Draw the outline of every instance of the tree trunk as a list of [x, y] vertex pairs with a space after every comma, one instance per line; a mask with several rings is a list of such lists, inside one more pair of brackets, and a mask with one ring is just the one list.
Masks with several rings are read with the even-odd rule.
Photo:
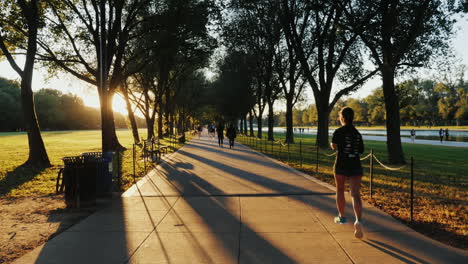
[[261, 139], [262, 137], [262, 118], [260, 114], [257, 119], [257, 137]]
[[131, 104], [128, 96], [127, 87], [123, 87], [122, 92], [123, 93], [126, 104], [127, 112], [128, 112], [128, 116], [130, 123], [132, 131], [133, 139], [134, 139], [134, 143], [137, 144], [139, 143], [139, 134], [137, 124], [135, 118], [134, 113], [132, 110]]
[[292, 100], [293, 100], [292, 96], [286, 98], [286, 142], [291, 144], [294, 143], [293, 124], [293, 105]]
[[155, 120], [151, 118], [145, 118], [147, 126], [147, 139], [151, 139], [154, 138], [154, 124]]
[[101, 113], [102, 149], [103, 152], [114, 151], [122, 151], [126, 149], [119, 142], [116, 134], [114, 118], [113, 112], [112, 105], [113, 94], [105, 89], [104, 88], [100, 94], [101, 109]]
[[382, 71], [383, 89], [385, 102], [386, 114], [387, 143], [387, 147], [389, 159], [389, 162], [393, 164], [405, 164], [404, 155], [401, 142], [400, 127], [400, 118], [398, 98], [395, 92], [395, 88], [394, 81], [395, 71], [393, 67], [384, 64]]
[[321, 148], [328, 148], [329, 146], [329, 117], [328, 104], [327, 106], [319, 107], [317, 104], [317, 114], [318, 118], [317, 125], [317, 145]]
[[250, 131], [249, 135], [252, 137], [254, 137], [253, 122], [253, 115], [251, 111], [249, 114], [249, 121]]
[[[21, 99], [23, 115], [28, 136], [29, 154], [28, 159], [25, 164], [37, 167], [43, 168], [51, 166], [41, 134], [36, 114], [32, 89], [32, 81], [35, 59], [35, 55], [37, 51], [37, 17], [35, 16], [34, 23], [30, 25], [26, 60], [21, 80]], [[36, 7], [32, 8], [37, 12]]]
[[248, 133], [247, 119], [247, 115], [245, 115], [244, 120], [244, 134], [247, 135]]
[[274, 130], [273, 132], [274, 124], [274, 115], [273, 106], [273, 102], [268, 101], [268, 109], [269, 107], [268, 114], [268, 140], [270, 141], [274, 141]]
[[161, 109], [160, 112], [159, 111], [157, 121], [158, 125], [158, 138], [163, 138], [163, 118], [161, 113]]
[[51, 166], [45, 147], [41, 134], [36, 114], [34, 102], [32, 88], [31, 90], [32, 70], [28, 73], [25, 69], [24, 74], [21, 83], [21, 97], [22, 109], [26, 127], [28, 137], [29, 153], [28, 159], [25, 164], [30, 165], [35, 167], [44, 168]]
[[169, 131], [170, 135], [174, 135], [174, 122], [175, 118], [174, 115], [175, 115], [171, 110], [169, 117]]

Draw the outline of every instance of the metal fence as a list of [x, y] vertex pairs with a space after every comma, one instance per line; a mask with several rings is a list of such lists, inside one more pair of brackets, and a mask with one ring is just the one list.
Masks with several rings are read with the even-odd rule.
[[[390, 212], [394, 216], [410, 223], [427, 220], [426, 212], [435, 209], [440, 212], [447, 211], [451, 215], [458, 210], [458, 204], [466, 205], [467, 182], [466, 177], [447, 177], [443, 175], [433, 175], [425, 169], [426, 165], [421, 162], [418, 166], [416, 157], [410, 157], [408, 164], [398, 167], [386, 165], [383, 161], [386, 157], [385, 153], [377, 153], [373, 149], [362, 155], [364, 172], [362, 191], [366, 199], [378, 206], [386, 208], [399, 207], [398, 212]], [[239, 138], [240, 142], [271, 157], [285, 162], [294, 167], [330, 183], [334, 184], [333, 166], [336, 153], [320, 149], [315, 139], [309, 139], [296, 138], [294, 144], [288, 144], [281, 136], [275, 135], [280, 140], [270, 141], [240, 134]], [[440, 223], [446, 220], [443, 212], [435, 214], [432, 219]], [[447, 209], [447, 204], [451, 204], [454, 208]], [[466, 215], [466, 206], [461, 213]]]

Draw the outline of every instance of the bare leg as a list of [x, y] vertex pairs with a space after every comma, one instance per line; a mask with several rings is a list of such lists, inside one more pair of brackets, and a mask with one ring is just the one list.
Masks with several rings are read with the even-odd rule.
[[336, 203], [340, 218], [345, 216], [345, 199], [344, 192], [345, 188], [346, 176], [337, 174], [335, 174], [336, 192]]
[[350, 188], [354, 212], [357, 220], [360, 221], [362, 216], [362, 203], [360, 195], [360, 191], [361, 183], [362, 176], [352, 176], [354, 177], [350, 177]]

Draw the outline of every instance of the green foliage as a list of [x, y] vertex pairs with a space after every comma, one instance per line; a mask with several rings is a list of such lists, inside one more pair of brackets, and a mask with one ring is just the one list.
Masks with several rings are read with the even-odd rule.
[[23, 119], [21, 109], [20, 97], [19, 84], [13, 81], [7, 80], [0, 77], [0, 131], [14, 131], [22, 127], [23, 127]]
[[[27, 158], [27, 136], [23, 133], [0, 133], [0, 179], [0, 197], [35, 197], [55, 194], [55, 189], [56, 179], [59, 167], [63, 165], [61, 157], [79, 155], [84, 152], [88, 152], [101, 151], [100, 147], [101, 143], [101, 132], [98, 130], [89, 130], [87, 131], [65, 131], [43, 132], [43, 139], [48, 149], [50, 160], [53, 166], [44, 170], [39, 171], [33, 168], [21, 166], [22, 161]], [[132, 159], [132, 148], [133, 138], [130, 130], [124, 129], [117, 130], [117, 134], [122, 144], [129, 150], [123, 151], [122, 166], [122, 189], [124, 190], [130, 187], [134, 183]], [[136, 181], [145, 175], [144, 164], [139, 160], [136, 165]], [[181, 147], [183, 144], [176, 144], [174, 149], [167, 139], [160, 142], [163, 144], [169, 146], [169, 152], [172, 152]], [[137, 146], [137, 155], [142, 155], [141, 148]], [[147, 171], [151, 168], [151, 164], [147, 164]], [[143, 137], [145, 132], [140, 129], [140, 133]]]
[[[64, 94], [58, 90], [48, 89], [41, 89], [35, 93], [35, 100], [38, 118], [40, 127], [44, 130], [62, 130], [85, 129], [96, 129], [100, 127], [100, 110], [85, 106], [81, 98], [76, 95], [70, 94]], [[0, 78], [0, 131], [16, 131], [24, 128], [21, 111], [20, 89], [18, 83]], [[119, 113], [115, 113], [114, 116], [117, 128], [127, 128], [125, 117]], [[140, 127], [144, 127], [144, 123], [141, 118], [137, 118]]]
[[252, 108], [255, 103], [253, 78], [252, 71], [253, 58], [242, 51], [231, 50], [223, 60], [219, 62], [219, 68], [218, 79], [212, 84], [208, 98], [208, 104], [213, 105], [218, 113], [227, 120], [232, 120], [240, 117], [248, 112]]
[[[412, 79], [396, 85], [396, 90], [399, 95], [400, 115], [402, 122], [407, 125], [419, 126], [424, 125], [434, 126], [444, 124], [448, 121], [456, 120], [457, 124], [468, 122], [468, 82], [461, 79], [453, 84], [438, 82], [431, 80], [424, 80]], [[385, 106], [382, 86], [373, 90], [374, 91], [363, 99], [358, 99], [350, 98], [346, 100], [340, 100], [333, 109], [330, 114], [330, 123], [338, 125], [335, 121], [338, 119], [338, 112], [340, 108], [346, 105], [354, 109], [355, 113], [355, 123], [362, 125], [382, 125], [385, 121]], [[307, 107], [308, 111], [306, 115], [305, 110], [295, 109], [294, 114], [295, 125], [301, 126], [314, 124], [317, 119], [316, 108], [313, 103]], [[276, 125], [283, 126], [280, 123]]]

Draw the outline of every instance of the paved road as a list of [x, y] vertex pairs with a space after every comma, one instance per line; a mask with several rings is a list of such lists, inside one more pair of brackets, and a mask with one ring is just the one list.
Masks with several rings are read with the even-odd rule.
[[[15, 263], [223, 263], [444, 263], [468, 263], [468, 256], [466, 252], [443, 245], [413, 231], [375, 208], [365, 204], [365, 236], [363, 240], [354, 239], [352, 224], [337, 225], [331, 222], [336, 213], [333, 188], [243, 146], [238, 146], [234, 149], [219, 148], [213, 139], [203, 137], [193, 140], [175, 154], [167, 158], [167, 162], [149, 174], [125, 193], [122, 198], [106, 208], [95, 213], [20, 259]], [[348, 201], [347, 212], [351, 214], [351, 206]]]

